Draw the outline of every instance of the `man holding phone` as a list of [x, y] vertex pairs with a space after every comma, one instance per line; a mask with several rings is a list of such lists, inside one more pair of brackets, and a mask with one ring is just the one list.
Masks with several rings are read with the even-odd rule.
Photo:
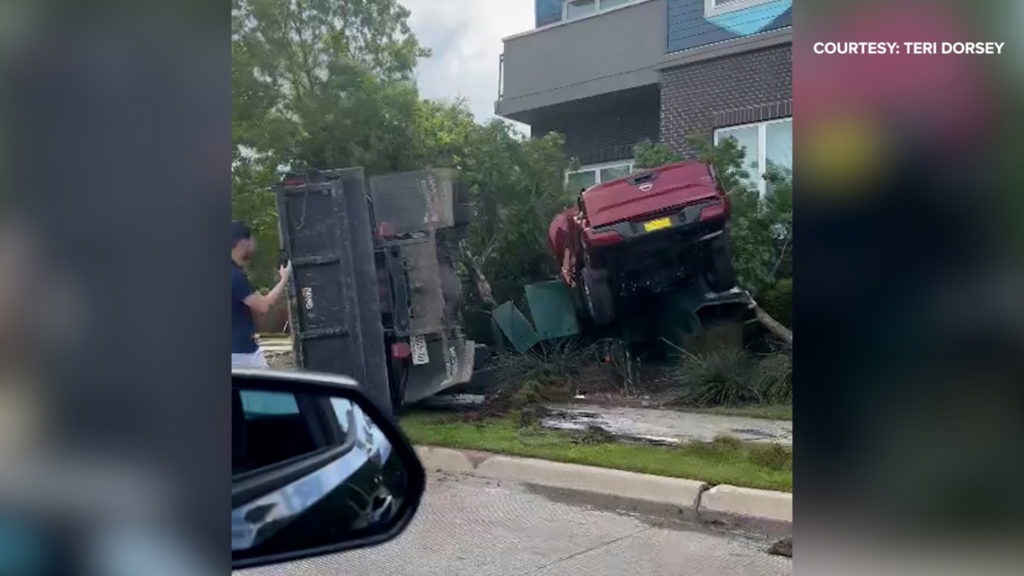
[[232, 225], [232, 361], [232, 368], [267, 368], [267, 363], [255, 340], [255, 315], [266, 315], [285, 292], [292, 271], [291, 262], [283, 263], [279, 270], [279, 282], [265, 295], [252, 289], [244, 269], [257, 247], [247, 223], [233, 220]]

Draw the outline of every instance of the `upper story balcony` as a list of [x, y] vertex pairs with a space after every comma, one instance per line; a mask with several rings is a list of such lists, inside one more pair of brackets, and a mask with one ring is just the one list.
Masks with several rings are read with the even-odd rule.
[[[642, 0], [634, 2], [616, 1], [605, 5], [606, 9], [588, 14], [571, 14], [562, 21], [504, 39], [504, 53], [501, 58], [499, 97], [495, 107], [496, 114], [529, 123], [534, 110], [566, 102], [658, 83], [657, 65], [667, 50], [666, 0]], [[593, 0], [594, 7], [600, 7], [599, 0]]]

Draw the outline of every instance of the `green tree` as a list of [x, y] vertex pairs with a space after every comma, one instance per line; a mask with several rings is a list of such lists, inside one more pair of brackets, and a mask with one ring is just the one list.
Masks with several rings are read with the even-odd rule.
[[406, 146], [416, 125], [408, 121], [414, 116], [419, 100], [412, 74], [418, 59], [430, 54], [418, 44], [407, 24], [409, 12], [394, 0], [234, 0], [233, 21], [233, 63], [234, 143], [268, 154], [271, 160], [290, 163], [297, 168], [360, 165], [373, 172], [406, 167], [411, 160]]
[[569, 163], [564, 151], [564, 138], [555, 132], [538, 139], [525, 138], [505, 122], [495, 120], [476, 129], [467, 152], [460, 160], [458, 167], [470, 193], [477, 212], [467, 243], [476, 265], [486, 274], [499, 301], [519, 298], [523, 284], [551, 277], [555, 273], [554, 260], [547, 248], [547, 231], [553, 215], [572, 204], [573, 196], [567, 193], [564, 186], [564, 172]]
[[636, 145], [634, 149], [634, 164], [635, 170], [641, 170], [659, 167], [671, 163], [683, 160], [682, 156], [669, 146], [665, 144], [648, 141], [644, 141]]
[[275, 200], [270, 188], [279, 178], [279, 168], [289, 167], [295, 169], [363, 166], [369, 174], [418, 168], [418, 148], [409, 144], [416, 141], [421, 104], [412, 75], [418, 59], [429, 55], [412, 34], [407, 23], [409, 12], [394, 0], [233, 0], [232, 71], [234, 161], [232, 167], [233, 217], [251, 222], [257, 241], [263, 246], [252, 269], [258, 284], [272, 283], [278, 242]]
[[278, 179], [275, 167], [259, 160], [236, 152], [232, 168], [232, 214], [234, 218], [246, 221], [250, 226], [257, 243], [257, 250], [249, 267], [254, 287], [267, 290], [277, 281], [278, 239], [277, 215], [275, 195], [271, 187]]
[[457, 167], [477, 212], [466, 243], [477, 265], [492, 280], [496, 294], [503, 299], [519, 295], [523, 283], [550, 276], [554, 262], [546, 250], [546, 229], [553, 215], [573, 200], [564, 190], [563, 175], [567, 164], [560, 135], [551, 135], [533, 140], [523, 137], [508, 123], [498, 120], [479, 125], [464, 101], [441, 102], [420, 100], [412, 75], [417, 59], [428, 56], [407, 27], [408, 12], [394, 0], [234, 0], [233, 21], [233, 216], [250, 222], [263, 248], [253, 268], [259, 284], [272, 282], [278, 241], [273, 187], [282, 168], [302, 169], [362, 166], [368, 175], [433, 167]]

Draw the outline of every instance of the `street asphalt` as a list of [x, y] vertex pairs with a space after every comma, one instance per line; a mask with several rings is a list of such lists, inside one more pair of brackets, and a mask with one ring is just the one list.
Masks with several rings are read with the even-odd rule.
[[644, 518], [620, 512], [554, 500], [516, 483], [444, 475], [431, 478], [420, 511], [406, 532], [396, 540], [377, 547], [287, 564], [239, 572], [239, 576], [518, 576], [523, 575], [550, 576], [660, 575], [683, 576], [779, 576], [792, 574], [792, 560], [766, 554], [770, 542], [739, 534], [714, 532], [695, 525], [661, 526]]

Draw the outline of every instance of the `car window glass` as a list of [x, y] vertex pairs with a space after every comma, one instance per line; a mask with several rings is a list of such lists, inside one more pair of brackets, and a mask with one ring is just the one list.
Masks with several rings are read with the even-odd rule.
[[250, 419], [273, 415], [298, 415], [300, 411], [295, 396], [287, 393], [256, 391], [242, 391], [242, 399], [245, 418]]
[[273, 465], [317, 450], [318, 446], [311, 429], [312, 422], [303, 411], [295, 395], [288, 393], [245, 390], [236, 393], [240, 396], [235, 405], [233, 417], [241, 419], [233, 428], [233, 473], [237, 474]]
[[348, 436], [353, 418], [354, 406], [352, 402], [346, 399], [338, 398], [331, 398], [331, 404], [337, 418], [341, 433], [343, 438]]

